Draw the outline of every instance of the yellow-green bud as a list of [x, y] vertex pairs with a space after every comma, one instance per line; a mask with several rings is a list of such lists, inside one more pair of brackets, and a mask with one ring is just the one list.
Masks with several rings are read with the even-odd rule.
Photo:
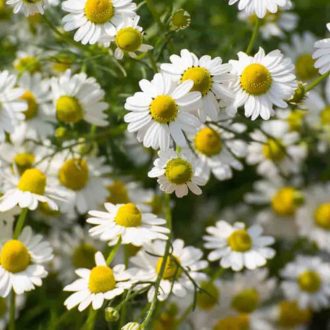
[[119, 311], [112, 307], [107, 307], [105, 310], [105, 320], [108, 322], [116, 322], [118, 321], [120, 316]]

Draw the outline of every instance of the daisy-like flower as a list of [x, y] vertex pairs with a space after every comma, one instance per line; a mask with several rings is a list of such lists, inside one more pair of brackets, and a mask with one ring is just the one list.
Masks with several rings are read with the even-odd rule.
[[296, 220], [300, 235], [317, 244], [319, 248], [330, 252], [330, 183], [325, 185], [317, 185], [310, 188], [305, 192], [305, 205], [299, 209], [296, 215]]
[[95, 211], [89, 211], [90, 216], [86, 221], [94, 226], [89, 232], [92, 237], [99, 237], [102, 241], [106, 241], [110, 245], [115, 245], [120, 238], [123, 244], [131, 244], [135, 246], [141, 246], [148, 243], [156, 239], [166, 240], [169, 233], [169, 231], [164, 225], [166, 224], [166, 220], [158, 218], [155, 214], [143, 212], [143, 211], [140, 207], [133, 203], [119, 204], [115, 205], [110, 203], [105, 203], [104, 206], [107, 212]]
[[154, 48], [149, 45], [143, 43], [143, 31], [142, 27], [138, 26], [140, 18], [138, 15], [133, 18], [128, 18], [124, 21], [119, 24], [114, 32], [113, 38], [116, 45], [116, 49], [114, 54], [117, 59], [121, 60], [126, 53], [131, 57], [136, 58], [136, 52], [144, 53]]
[[190, 189], [195, 195], [200, 195], [202, 192], [199, 186], [205, 185], [207, 180], [202, 172], [202, 168], [198, 160], [187, 150], [178, 153], [171, 149], [166, 150], [168, 151], [159, 151], [158, 157], [154, 162], [154, 167], [149, 171], [148, 176], [152, 178], [157, 178], [161, 190], [169, 194], [175, 192], [177, 197], [182, 197], [187, 195]]
[[48, 5], [48, 1], [46, 0], [34, 0], [30, 1], [22, 0], [7, 0], [6, 3], [7, 4], [14, 8], [13, 9], [14, 14], [16, 14], [20, 12], [23, 12], [25, 16], [31, 16], [37, 14], [44, 14], [44, 10], [47, 5]]
[[136, 4], [130, 0], [67, 0], [62, 3], [62, 9], [69, 14], [63, 18], [64, 30], [67, 31], [72, 31], [77, 29], [74, 36], [74, 40], [83, 44], [94, 44], [98, 42], [102, 42], [106, 45], [109, 45], [116, 26], [117, 26], [126, 18], [135, 16]]
[[286, 56], [290, 57], [293, 62], [295, 66], [295, 71], [297, 78], [303, 81], [308, 81], [314, 79], [318, 73], [315, 67], [315, 62], [312, 56], [314, 48], [314, 44], [316, 40], [315, 36], [311, 32], [306, 32], [301, 35], [296, 34], [292, 35], [291, 44], [281, 44], [281, 48]]
[[[228, 122], [221, 122], [223, 128], [218, 128], [220, 127], [211, 124], [207, 126], [205, 125], [200, 126], [200, 127], [195, 135], [190, 137], [193, 148], [201, 161], [203, 168], [203, 174], [208, 179], [211, 173], [219, 180], [226, 180], [232, 177], [233, 173], [233, 169], [242, 170], [243, 166], [238, 158], [242, 158], [246, 156], [246, 150], [247, 146], [245, 142], [235, 137], [234, 132], [240, 133], [245, 130], [245, 126], [237, 123], [232, 123], [230, 119]], [[230, 132], [226, 130], [227, 126], [230, 130]]]
[[27, 103], [21, 98], [24, 93], [24, 89], [14, 87], [16, 84], [16, 77], [7, 71], [2, 71], [0, 74], [0, 132], [0, 142], [4, 141], [6, 132], [10, 134], [14, 131], [16, 124], [23, 120], [24, 120], [24, 113], [27, 109]]
[[258, 129], [250, 134], [253, 141], [248, 144], [247, 163], [251, 165], [257, 165], [257, 172], [260, 174], [268, 177], [277, 176], [281, 174], [287, 175], [291, 173], [297, 173], [303, 160], [305, 159], [307, 151], [306, 145], [300, 141], [300, 135], [296, 132], [290, 132], [286, 123], [279, 120], [272, 120], [261, 124], [262, 131]]
[[266, 55], [261, 47], [258, 52], [254, 57], [250, 56], [243, 52], [238, 52], [238, 60], [231, 60], [232, 68], [232, 72], [236, 77], [232, 87], [235, 93], [235, 100], [234, 104], [237, 108], [244, 105], [245, 112], [245, 116], [254, 120], [260, 116], [263, 120], [267, 120], [276, 113], [273, 108], [274, 105], [280, 108], [285, 108], [288, 106], [286, 101], [293, 95], [297, 85], [295, 80], [294, 67], [290, 59], [285, 58], [280, 50], [274, 50]]
[[[313, 58], [316, 60], [315, 65], [315, 67], [320, 70], [318, 71], [322, 74], [324, 74], [330, 71], [330, 38], [328, 38], [316, 42], [315, 45], [316, 50], [313, 54]], [[330, 33], [330, 23], [328, 23], [326, 27]]]
[[232, 226], [225, 221], [221, 220], [216, 223], [216, 226], [207, 227], [206, 231], [209, 235], [204, 235], [205, 245], [204, 243], [205, 248], [213, 250], [211, 251], [208, 256], [209, 261], [215, 261], [220, 259], [220, 266], [224, 268], [230, 268], [237, 272], [245, 268], [252, 270], [265, 265], [268, 259], [274, 258], [275, 252], [272, 248], [268, 247], [274, 243], [274, 238], [269, 236], [262, 236], [263, 229], [258, 225], [254, 225], [247, 229], [245, 228], [245, 224], [236, 222]]
[[74, 292], [64, 303], [69, 310], [77, 306], [79, 311], [84, 311], [91, 303], [94, 310], [100, 309], [103, 305], [105, 301], [111, 300], [124, 293], [125, 290], [131, 287], [130, 275], [125, 269], [125, 265], [117, 265], [112, 268], [108, 266], [101, 252], [97, 252], [95, 255], [95, 266], [91, 269], [83, 268], [77, 269], [76, 273], [79, 277], [79, 279], [68, 285], [64, 289], [64, 291]]
[[[191, 246], [184, 246], [184, 242], [177, 238], [172, 245], [171, 255], [168, 256], [165, 262], [165, 269], [161, 280], [157, 298], [161, 301], [165, 301], [171, 292], [178, 297], [185, 297], [189, 292], [193, 292], [194, 288], [193, 284], [185, 272], [186, 271], [193, 280], [198, 283], [207, 279], [207, 276], [201, 271], [209, 265], [205, 260], [201, 260], [203, 255], [202, 251]], [[156, 241], [145, 246], [133, 257], [130, 260], [137, 268], [130, 269], [135, 273], [135, 279], [142, 281], [155, 282], [161, 269], [164, 258], [163, 257], [165, 250], [165, 241]], [[147, 296], [149, 301], [152, 301], [155, 293], [155, 286], [150, 286]], [[139, 290], [142, 285], [137, 285], [136, 289]]]
[[199, 120], [194, 115], [188, 112], [198, 108], [201, 97], [200, 93], [195, 91], [189, 92], [193, 86], [193, 80], [188, 80], [178, 85], [168, 76], [163, 74], [157, 73], [151, 82], [145, 79], [141, 80], [139, 84], [142, 91], [134, 94], [134, 96], [127, 98], [125, 105], [125, 109], [132, 112], [125, 115], [125, 120], [128, 124], [128, 132], [137, 132], [137, 138], [139, 142], [143, 141], [143, 145], [155, 149], [165, 150], [169, 148], [173, 139], [176, 144], [180, 146], [186, 146], [186, 139], [183, 132], [193, 133], [200, 124]]
[[103, 112], [110, 106], [105, 102], [103, 102], [105, 93], [97, 82], [94, 77], [87, 77], [86, 73], [81, 73], [72, 75], [70, 70], [67, 70], [63, 75], [57, 78], [52, 78], [51, 83], [53, 103], [57, 119], [66, 124], [74, 124], [83, 120], [93, 125], [100, 126], [104, 126], [108, 125], [106, 114]]
[[232, 4], [238, 3], [238, 8], [240, 11], [242, 10], [246, 11], [249, 15], [254, 14], [256, 14], [258, 18], [264, 18], [268, 11], [269, 12], [273, 14], [277, 12], [281, 8], [285, 9], [290, 1], [288, 0], [269, 0], [265, 1], [253, 0], [229, 0], [229, 5], [234, 5]]
[[7, 297], [12, 290], [19, 295], [32, 290], [37, 286], [41, 286], [43, 278], [47, 277], [47, 272], [42, 264], [46, 263], [52, 259], [52, 249], [48, 242], [41, 240], [43, 239], [41, 235], [35, 235], [34, 237], [30, 227], [25, 227], [18, 239], [5, 239], [0, 241], [0, 254], [1, 258], [0, 273], [0, 297]]
[[323, 262], [319, 257], [302, 256], [298, 256], [294, 261], [287, 264], [281, 272], [281, 275], [283, 279], [281, 286], [286, 297], [291, 300], [296, 300], [301, 308], [310, 308], [316, 311], [329, 306], [330, 300], [330, 280], [329, 276], [330, 272], [330, 264]]
[[[191, 79], [194, 83], [191, 90], [200, 92], [202, 96], [201, 103], [198, 109], [198, 117], [203, 123], [208, 118], [214, 121], [217, 120], [220, 110], [220, 106], [228, 106], [232, 101], [234, 96], [227, 84], [235, 78], [230, 73], [231, 69], [231, 65], [227, 63], [223, 65], [221, 57], [217, 57], [213, 59], [210, 56], [206, 55], [198, 59], [196, 55], [186, 49], [182, 49], [180, 55], [172, 55], [170, 58], [171, 63], [166, 63], [161, 65], [161, 70], [171, 76], [171, 78], [178, 82], [183, 82]], [[231, 108], [228, 108], [229, 113]]]

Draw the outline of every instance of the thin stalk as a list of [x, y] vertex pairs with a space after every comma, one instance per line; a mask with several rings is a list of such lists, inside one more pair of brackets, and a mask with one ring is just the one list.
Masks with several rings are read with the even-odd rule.
[[121, 244], [122, 240], [121, 235], [118, 239], [117, 243], [116, 244], [111, 250], [106, 261], [108, 265], [110, 265], [116, 255], [119, 248]]
[[252, 35], [247, 48], [246, 53], [249, 54], [251, 53], [254, 47], [255, 42], [259, 31], [260, 25], [260, 19], [258, 18], [257, 17], [256, 21]]
[[13, 238], [16, 239], [17, 239], [22, 231], [27, 216], [28, 210], [29, 209], [26, 208], [22, 209], [15, 227]]
[[92, 330], [94, 329], [94, 325], [96, 320], [98, 310], [94, 310], [91, 305], [89, 312], [88, 317], [85, 324], [84, 323], [83, 330]]
[[320, 76], [313, 81], [306, 87], [305, 91], [308, 92], [315, 88], [318, 85], [324, 80], [327, 79], [330, 74], [330, 71]]
[[10, 311], [9, 326], [9, 330], [15, 330], [15, 325], [16, 307], [16, 295], [14, 291], [11, 292], [10, 303]]

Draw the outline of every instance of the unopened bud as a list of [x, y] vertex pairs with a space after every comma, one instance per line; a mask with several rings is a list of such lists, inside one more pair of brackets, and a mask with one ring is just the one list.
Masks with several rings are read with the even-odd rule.
[[105, 310], [105, 320], [108, 322], [114, 322], [118, 321], [120, 316], [118, 310], [115, 310], [117, 309], [111, 307], [107, 307]]

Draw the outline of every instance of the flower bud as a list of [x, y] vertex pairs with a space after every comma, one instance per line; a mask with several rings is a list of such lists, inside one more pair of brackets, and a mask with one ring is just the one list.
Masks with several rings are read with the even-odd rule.
[[191, 18], [190, 14], [186, 11], [182, 9], [179, 9], [172, 15], [170, 24], [172, 29], [176, 31], [183, 30], [189, 27], [191, 22]]
[[118, 310], [112, 307], [107, 307], [105, 310], [105, 320], [108, 322], [114, 322], [118, 321], [120, 316]]

